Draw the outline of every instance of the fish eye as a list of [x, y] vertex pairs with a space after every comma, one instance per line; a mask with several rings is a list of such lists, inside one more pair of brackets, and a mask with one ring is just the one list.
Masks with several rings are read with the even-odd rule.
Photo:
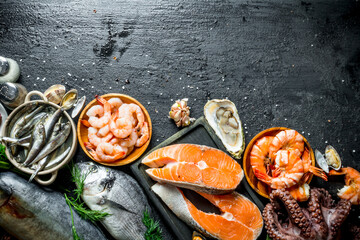
[[90, 170], [90, 172], [96, 173], [98, 169], [97, 168], [96, 166], [91, 166], [89, 170]]

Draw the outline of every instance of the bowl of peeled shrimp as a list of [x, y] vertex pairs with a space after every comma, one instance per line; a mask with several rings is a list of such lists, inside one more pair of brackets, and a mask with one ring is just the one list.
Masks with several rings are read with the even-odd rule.
[[78, 139], [81, 147], [87, 155], [93, 160], [101, 164], [109, 166], [119, 166], [128, 164], [136, 160], [142, 155], [149, 145], [152, 133], [152, 125], [150, 117], [147, 111], [143, 105], [135, 99], [127, 95], [114, 93], [97, 96], [84, 108], [79, 118], [77, 126]]
[[326, 175], [322, 169], [315, 167], [315, 160], [314, 153], [308, 141], [299, 133], [295, 130], [283, 127], [273, 127], [265, 130], [257, 134], [249, 143], [245, 151], [243, 161], [244, 172], [247, 180], [250, 185], [257, 193], [268, 199], [272, 189], [278, 189], [285, 188], [299, 201], [304, 201], [308, 199], [309, 183], [311, 182], [313, 175], [320, 177], [327, 181]]

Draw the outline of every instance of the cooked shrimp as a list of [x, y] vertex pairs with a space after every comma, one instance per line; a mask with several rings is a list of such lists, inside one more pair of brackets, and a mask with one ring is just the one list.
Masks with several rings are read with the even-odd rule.
[[98, 131], [96, 128], [90, 127], [88, 129], [88, 138], [89, 142], [95, 146], [96, 147], [101, 143], [110, 141], [111, 138], [112, 140], [113, 134], [111, 132], [109, 133], [104, 137], [100, 137], [97, 135]]
[[347, 168], [341, 168], [340, 171], [331, 170], [328, 175], [345, 175], [345, 182], [346, 186], [339, 190], [337, 195], [341, 198], [349, 200], [353, 205], [359, 205], [360, 203], [360, 173], [356, 170], [350, 167], [345, 167]]
[[303, 154], [302, 157], [303, 164], [304, 168], [304, 175], [305, 173], [304, 179], [305, 183], [311, 175], [311, 173], [321, 178], [326, 181], [328, 180], [327, 176], [323, 170], [312, 165], [312, 163], [309, 151], [308, 149], [305, 149]]
[[104, 112], [104, 110], [103, 106], [99, 105], [95, 105], [90, 108], [89, 109], [86, 113], [87, 116], [90, 117], [94, 117], [98, 116], [99, 117], [103, 116]]
[[250, 163], [252, 167], [253, 170], [258, 169], [258, 171], [269, 174], [270, 172], [270, 166], [271, 160], [269, 157], [269, 147], [274, 137], [270, 136], [265, 136], [255, 142], [252, 149], [250, 153]]
[[106, 125], [98, 130], [98, 135], [103, 137], [107, 135], [110, 131], [110, 127], [108, 123], [107, 125]]
[[123, 104], [122, 100], [119, 98], [112, 98], [108, 100], [108, 104], [109, 102], [112, 108], [112, 113], [116, 112], [119, 107]]
[[145, 119], [144, 115], [140, 107], [137, 105], [133, 103], [132, 103], [125, 105], [124, 108], [120, 107], [119, 110], [119, 117], [123, 117], [126, 115], [130, 116], [127, 118], [131, 119], [132, 116], [133, 118], [135, 114], [136, 118], [134, 118], [137, 122], [136, 128], [137, 127], [142, 127], [143, 124]]
[[135, 146], [136, 143], [138, 139], [138, 136], [134, 129], [127, 138], [121, 139], [120, 138], [119, 142], [122, 147], [126, 147], [129, 148]]
[[148, 123], [146, 122], [144, 122], [142, 128], [141, 126], [141, 130], [139, 134], [137, 134], [141, 137], [138, 139], [137, 140], [135, 146], [138, 147], [140, 147], [145, 144], [145, 143], [149, 138], [149, 134]]
[[111, 107], [110, 103], [103, 98], [97, 95], [95, 96], [97, 100], [97, 101], [101, 103], [103, 106], [104, 115], [100, 117], [94, 116], [90, 116], [88, 121], [93, 127], [97, 128], [101, 128], [105, 126], [105, 125], [109, 123], [111, 116]]
[[116, 118], [116, 117], [115, 113], [111, 118], [110, 123], [110, 130], [116, 137], [121, 138], [125, 138], [130, 135], [133, 130], [133, 127], [131, 122], [128, 117], [129, 116], [125, 116], [121, 118]]
[[126, 155], [127, 149], [128, 148], [124, 148], [118, 145], [115, 146], [109, 143], [104, 142], [99, 144], [96, 149], [96, 154], [100, 161], [105, 162], [112, 162], [117, 160], [121, 158]]
[[284, 130], [275, 135], [275, 136], [270, 146], [269, 150], [271, 159], [275, 159], [275, 155], [278, 150], [283, 149], [292, 149], [297, 150], [299, 158], [301, 156], [304, 150], [304, 140], [303, 138], [297, 131], [293, 130]]
[[304, 173], [303, 163], [298, 155], [298, 151], [290, 150], [280, 150], [276, 153], [275, 164], [275, 169], [272, 173], [272, 176], [269, 176], [267, 173], [256, 168], [254, 169], [254, 173], [257, 178], [267, 184], [273, 189], [288, 188], [295, 185], [299, 182], [302, 177]]
[[305, 201], [307, 201], [310, 195], [310, 187], [307, 183], [300, 184], [298, 184], [293, 186], [288, 189], [287, 189], [295, 200], [300, 202]]

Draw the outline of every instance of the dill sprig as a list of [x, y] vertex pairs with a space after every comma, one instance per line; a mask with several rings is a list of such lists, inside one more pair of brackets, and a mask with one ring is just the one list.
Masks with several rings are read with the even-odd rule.
[[148, 240], [162, 240], [162, 236], [161, 235], [162, 231], [159, 225], [159, 222], [157, 221], [153, 221], [155, 220], [151, 218], [149, 213], [147, 209], [146, 209], [144, 213], [144, 215], [142, 221], [147, 228], [147, 230], [145, 233], [145, 239]]
[[80, 199], [80, 198], [84, 188], [84, 183], [86, 178], [89, 174], [90, 172], [85, 173], [87, 174], [82, 175], [80, 169], [77, 167], [73, 165], [72, 165], [71, 169], [72, 181], [75, 183], [76, 187], [73, 191], [76, 197], [75, 196], [75, 201], [81, 200]]
[[76, 230], [74, 223], [74, 221], [72, 209], [70, 201], [68, 198], [66, 194], [64, 194], [65, 196], [66, 202], [68, 205], [70, 209], [72, 224], [72, 228], [73, 240], [82, 240], [77, 233]]

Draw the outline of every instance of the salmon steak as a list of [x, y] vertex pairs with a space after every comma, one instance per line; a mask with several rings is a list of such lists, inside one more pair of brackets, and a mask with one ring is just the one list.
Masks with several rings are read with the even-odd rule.
[[142, 163], [149, 167], [146, 172], [152, 179], [161, 183], [167, 183], [176, 186], [211, 194], [224, 194], [232, 192], [238, 185], [242, 179], [244, 174], [240, 165], [227, 154], [217, 149], [201, 145], [185, 144], [172, 145], [156, 150], [143, 159]]
[[158, 183], [152, 186], [152, 189], [163, 201], [182, 221], [196, 229], [208, 237], [225, 240], [248, 240], [257, 239], [261, 233], [263, 226], [263, 220], [260, 211], [256, 205], [247, 198], [236, 192], [224, 195], [213, 195], [197, 192], [220, 210], [221, 214], [210, 213], [204, 212], [196, 208], [191, 201], [186, 198], [184, 194], [179, 188], [166, 184], [160, 184]]

